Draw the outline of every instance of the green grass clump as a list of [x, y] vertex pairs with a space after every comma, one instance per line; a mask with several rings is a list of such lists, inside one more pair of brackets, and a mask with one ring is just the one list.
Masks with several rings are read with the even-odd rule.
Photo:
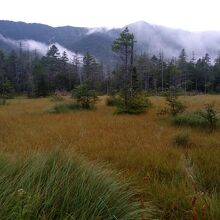
[[114, 173], [108, 171], [97, 165], [93, 165], [78, 158], [76, 160], [58, 152], [47, 154], [38, 154], [30, 159], [16, 160], [11, 160], [2, 156], [0, 162], [0, 202], [1, 206], [0, 213], [1, 219], [58, 219], [96, 220], [133, 219], [140, 219], [144, 214], [147, 219], [152, 219], [152, 208], [141, 208], [140, 202], [136, 202], [138, 194], [130, 189], [128, 184], [122, 184], [115, 175]]
[[171, 120], [173, 124], [181, 126], [183, 125], [188, 126], [202, 128], [207, 128], [212, 131], [218, 127], [219, 127], [219, 113], [214, 109], [214, 105], [212, 104], [207, 104], [206, 106], [205, 104], [205, 109], [193, 112], [182, 113], [182, 114], [174, 116]]
[[182, 114], [181, 114], [171, 118], [171, 122], [175, 125], [182, 126], [187, 126], [201, 128], [207, 128], [209, 125], [207, 121], [198, 113], [200, 112], [187, 112]]
[[74, 111], [81, 110], [82, 108], [80, 104], [76, 103], [61, 103], [63, 104], [58, 104], [54, 106], [50, 109], [47, 111], [50, 113], [64, 113]]

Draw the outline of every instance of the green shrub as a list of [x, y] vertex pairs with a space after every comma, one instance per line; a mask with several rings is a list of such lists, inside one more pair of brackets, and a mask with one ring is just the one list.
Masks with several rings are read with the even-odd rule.
[[218, 112], [214, 109], [214, 104], [208, 104], [206, 105], [205, 106], [205, 110], [199, 112], [200, 116], [207, 122], [208, 127], [212, 130], [213, 130], [217, 127], [219, 118], [218, 116]]
[[88, 219], [92, 220], [135, 219], [141, 219], [142, 214], [148, 219], [152, 218], [153, 209], [149, 206], [144, 206], [147, 208], [141, 208], [140, 204], [137, 200], [138, 194], [132, 190], [130, 185], [121, 183], [113, 172], [110, 172], [97, 165], [90, 164], [79, 158], [72, 158], [59, 152], [53, 153], [39, 154], [29, 159], [23, 159], [20, 161], [9, 159], [2, 156], [0, 162], [0, 202], [1, 206], [0, 213], [1, 219], [30, 219], [34, 220], [41, 219], [75, 219], [84, 220]]
[[82, 108], [86, 109], [90, 109], [94, 107], [94, 105], [98, 99], [96, 92], [94, 90], [90, 90], [88, 86], [85, 84], [78, 86], [77, 88], [73, 90], [73, 96], [76, 100], [81, 106]]
[[64, 101], [64, 99], [62, 95], [59, 93], [58, 92], [54, 93], [51, 97], [51, 101], [56, 102]]
[[180, 132], [182, 133], [179, 133], [175, 135], [174, 134], [173, 140], [174, 144], [178, 144], [176, 145], [187, 147], [185, 146], [189, 145], [189, 142], [190, 138], [189, 134], [185, 132], [184, 133]]
[[145, 112], [148, 108], [152, 106], [152, 105], [146, 94], [140, 93], [136, 93], [138, 94], [133, 95], [128, 101], [127, 105], [125, 105], [123, 99], [117, 104], [117, 109], [116, 113], [120, 114], [122, 113], [133, 114], [137, 114]]
[[61, 103], [63, 104], [58, 104], [54, 106], [50, 109], [47, 111], [50, 113], [64, 113], [72, 111], [81, 110], [82, 108], [80, 104], [76, 103]]
[[119, 104], [123, 102], [121, 101], [123, 101], [121, 96], [118, 94], [117, 95], [113, 95], [108, 97], [106, 100], [106, 105], [109, 106], [116, 106], [121, 105]]
[[176, 115], [185, 111], [186, 107], [182, 102], [178, 100], [178, 96], [174, 93], [176, 92], [169, 92], [165, 94], [167, 104], [169, 107], [169, 112], [172, 116], [176, 116]]

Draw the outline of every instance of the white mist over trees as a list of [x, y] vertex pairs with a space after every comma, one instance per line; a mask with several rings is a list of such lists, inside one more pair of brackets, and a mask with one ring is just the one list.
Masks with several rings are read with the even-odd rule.
[[[5, 38], [4, 36], [0, 34], [0, 41], [2, 41], [8, 44], [14, 48], [15, 50], [21, 47], [22, 47], [22, 50], [27, 51], [33, 52], [34, 51], [39, 54], [42, 55], [46, 55], [47, 52], [51, 45], [48, 45], [44, 43], [33, 40], [14, 40], [9, 38]], [[75, 55], [75, 53], [69, 50], [58, 43], [54, 43], [53, 45], [57, 45], [56, 46], [62, 54], [65, 51], [69, 60], [70, 59]]]

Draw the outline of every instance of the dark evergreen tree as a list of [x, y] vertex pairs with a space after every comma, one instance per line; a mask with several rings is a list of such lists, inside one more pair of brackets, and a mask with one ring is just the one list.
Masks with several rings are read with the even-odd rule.
[[41, 63], [41, 60], [34, 65], [33, 74], [33, 82], [34, 90], [33, 88], [34, 94], [34, 96], [39, 97], [44, 97], [48, 95], [49, 93], [49, 83], [48, 74], [47, 76], [46, 71], [43, 63]]
[[220, 92], [220, 53], [219, 56], [216, 58], [215, 63], [213, 69], [213, 74], [214, 72], [213, 77], [214, 75], [213, 80], [213, 87], [214, 91], [218, 92], [219, 94]]
[[87, 84], [90, 89], [97, 89], [97, 83], [99, 82], [100, 78], [100, 66], [96, 61], [94, 57], [88, 52], [87, 52], [84, 57], [83, 60], [83, 81]]
[[123, 84], [123, 88], [122, 91], [124, 98], [124, 102], [125, 106], [127, 106], [130, 98], [132, 97], [133, 87], [132, 77], [133, 71], [133, 63], [134, 41], [134, 35], [130, 33], [128, 28], [127, 27], [120, 33], [120, 37], [116, 39], [113, 43], [112, 49], [117, 53], [118, 53], [122, 61]]
[[179, 78], [179, 86], [185, 90], [186, 92], [187, 85], [186, 87], [186, 82], [188, 78], [187, 73], [187, 56], [185, 50], [186, 49], [182, 49], [182, 50], [179, 56], [178, 62]]

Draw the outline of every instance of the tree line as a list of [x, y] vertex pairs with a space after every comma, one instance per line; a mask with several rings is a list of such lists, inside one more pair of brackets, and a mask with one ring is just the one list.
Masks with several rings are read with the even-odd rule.
[[83, 57], [76, 53], [70, 60], [65, 51], [61, 54], [56, 46], [52, 45], [45, 56], [38, 55], [36, 51], [32, 52], [23, 50], [21, 46], [19, 51], [12, 51], [8, 53], [0, 50], [0, 94], [8, 96], [11, 94], [27, 94], [34, 97], [46, 96], [53, 93], [58, 90], [61, 91], [71, 91], [79, 85], [86, 84], [90, 89], [95, 90], [99, 93], [104, 94], [120, 90], [125, 96], [125, 102], [127, 102], [129, 94], [136, 90], [140, 91], [157, 92], [165, 91], [172, 88], [178, 89], [185, 92], [216, 93], [220, 93], [220, 55], [214, 60], [207, 54], [199, 58], [187, 56], [186, 52], [183, 48], [178, 57], [174, 57], [170, 59], [165, 59], [162, 50], [158, 55], [138, 54], [134, 54], [135, 40], [135, 36], [126, 28], [113, 43], [112, 49], [117, 53], [119, 59], [115, 67], [105, 65], [98, 61], [88, 51]]
[[78, 85], [84, 82], [88, 83], [92, 89], [97, 89], [98, 91], [102, 91], [102, 84], [104, 80], [103, 64], [98, 63], [93, 56], [88, 53], [86, 53], [83, 59], [76, 53], [70, 61], [65, 51], [61, 54], [56, 46], [52, 45], [45, 56], [39, 56], [36, 52], [22, 51], [17, 52], [13, 51], [7, 54], [0, 50], [0, 93], [3, 94], [9, 93], [22, 94], [26, 94], [37, 97], [46, 96], [53, 93], [58, 90], [61, 91], [70, 91]]

